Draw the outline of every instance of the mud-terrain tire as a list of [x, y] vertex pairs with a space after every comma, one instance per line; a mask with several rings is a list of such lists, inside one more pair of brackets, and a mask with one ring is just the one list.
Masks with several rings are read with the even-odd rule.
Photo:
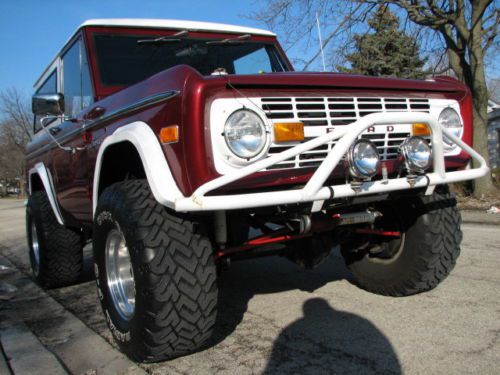
[[35, 191], [30, 195], [26, 209], [26, 227], [29, 250], [29, 255], [31, 266], [35, 280], [43, 287], [52, 288], [76, 284], [81, 278], [83, 270], [83, 243], [82, 236], [76, 231], [59, 224], [53, 211], [46, 193], [42, 191]]
[[[104, 190], [98, 201], [93, 228], [93, 244], [96, 279], [99, 297], [109, 328], [122, 351], [136, 361], [153, 362], [169, 359], [191, 353], [201, 348], [212, 335], [217, 314], [217, 299], [216, 270], [210, 241], [203, 234], [203, 226], [187, 216], [175, 213], [158, 203], [145, 180], [130, 180], [113, 184]], [[109, 238], [115, 237], [119, 233], [128, 251], [133, 288], [122, 300], [134, 306], [127, 310], [115, 302], [119, 300], [112, 288], [113, 263], [107, 255], [112, 247]]]
[[365, 290], [378, 294], [390, 296], [405, 296], [412, 295], [433, 289], [446, 278], [453, 268], [460, 253], [460, 244], [462, 239], [461, 224], [461, 217], [456, 205], [456, 200], [446, 187], [439, 187], [433, 195], [396, 201], [392, 203], [400, 219], [400, 227], [403, 234], [402, 239], [398, 245], [397, 253], [392, 258], [382, 259], [365, 252], [353, 252], [341, 250], [346, 262], [355, 278], [355, 282]]

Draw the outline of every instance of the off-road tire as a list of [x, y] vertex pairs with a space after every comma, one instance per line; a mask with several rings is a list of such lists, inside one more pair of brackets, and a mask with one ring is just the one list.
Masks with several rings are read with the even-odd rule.
[[[203, 234], [203, 226], [188, 217], [173, 212], [156, 202], [146, 180], [130, 180], [113, 184], [104, 190], [98, 201], [93, 228], [93, 245], [97, 286], [100, 300], [109, 328], [122, 351], [136, 361], [153, 362], [169, 359], [194, 352], [202, 347], [212, 335], [217, 314], [217, 299], [216, 270], [210, 241]], [[122, 233], [129, 252], [135, 285], [135, 305], [132, 317], [127, 320], [122, 318], [113, 303], [107, 283], [105, 253], [107, 235], [113, 229], [117, 229]]]
[[[77, 283], [81, 278], [83, 270], [83, 242], [82, 237], [77, 231], [59, 224], [56, 218], [47, 195], [44, 191], [35, 191], [29, 196], [26, 212], [26, 227], [29, 250], [30, 261], [35, 280], [42, 286], [48, 288], [52, 288], [70, 285]], [[39, 249], [39, 261], [37, 262], [35, 257], [33, 245], [34, 236], [32, 228], [32, 223], [35, 226], [38, 239]]]
[[360, 252], [342, 251], [345, 261], [355, 278], [355, 282], [365, 290], [378, 294], [390, 296], [405, 296], [412, 295], [433, 289], [446, 278], [453, 268], [460, 253], [460, 244], [462, 239], [461, 224], [461, 217], [456, 205], [456, 200], [446, 187], [439, 187], [433, 195], [395, 201], [390, 204], [394, 204], [401, 219], [401, 229], [404, 234], [404, 239], [397, 254], [392, 259], [381, 259], [366, 252]]

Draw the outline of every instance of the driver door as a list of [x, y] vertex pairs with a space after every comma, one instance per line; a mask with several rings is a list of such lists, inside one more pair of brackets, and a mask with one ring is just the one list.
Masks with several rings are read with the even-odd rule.
[[[61, 85], [65, 101], [65, 121], [56, 126], [51, 126], [50, 131], [63, 148], [59, 147], [54, 148], [52, 156], [53, 164], [53, 176], [55, 188], [60, 206], [66, 214], [79, 221], [88, 219], [92, 215], [91, 192], [92, 187], [90, 166], [87, 161], [88, 153], [84, 139], [84, 121], [81, 115], [83, 110], [93, 102], [93, 98], [89, 72], [85, 50], [81, 36], [78, 36], [61, 57]], [[62, 148], [72, 149], [69, 151]]]

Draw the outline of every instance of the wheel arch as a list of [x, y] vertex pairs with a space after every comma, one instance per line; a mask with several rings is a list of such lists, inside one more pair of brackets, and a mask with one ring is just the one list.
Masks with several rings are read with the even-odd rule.
[[39, 162], [34, 165], [29, 171], [28, 176], [28, 192], [30, 196], [34, 191], [45, 191], [47, 195], [52, 209], [59, 224], [64, 225], [64, 221], [56, 198], [55, 190], [53, 186], [52, 178], [49, 170], [45, 166], [43, 162]]
[[183, 197], [173, 177], [158, 139], [151, 129], [146, 123], [138, 121], [121, 127], [105, 139], [100, 148], [96, 160], [93, 187], [93, 213], [95, 213], [99, 196], [105, 188], [113, 183], [125, 180], [130, 173], [136, 178], [146, 178], [155, 198], [159, 203], [171, 208], [175, 208], [175, 200]]
[[124, 141], [110, 144], [103, 152], [97, 190], [97, 198], [101, 195], [103, 190], [113, 183], [129, 179], [139, 179], [146, 178], [144, 167], [141, 158], [134, 145], [130, 141], [126, 140]]

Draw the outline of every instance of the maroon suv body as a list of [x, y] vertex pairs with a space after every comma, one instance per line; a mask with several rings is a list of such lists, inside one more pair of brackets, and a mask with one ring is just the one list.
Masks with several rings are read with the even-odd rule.
[[[326, 259], [333, 245], [340, 244], [345, 259], [362, 287], [381, 294], [407, 295], [433, 288], [451, 269], [458, 252], [460, 237], [458, 213], [444, 183], [478, 177], [463, 171], [470, 161], [472, 137], [471, 95], [467, 87], [452, 78], [438, 77], [431, 80], [408, 80], [329, 73], [295, 72], [273, 33], [264, 30], [193, 22], [152, 20], [96, 20], [81, 26], [36, 83], [33, 102], [36, 135], [28, 146], [27, 161], [30, 199], [27, 217], [28, 239], [35, 278], [49, 287], [77, 281], [81, 268], [81, 247], [92, 237], [99, 294], [112, 332], [125, 353], [140, 360], [158, 360], [190, 352], [201, 346], [213, 330], [217, 295], [215, 267], [237, 259], [260, 255], [282, 255], [302, 266], [313, 267]], [[419, 267], [417, 257], [421, 255], [434, 265], [436, 255], [449, 258], [443, 269]], [[429, 218], [457, 225], [454, 229], [440, 224], [429, 239]], [[441, 137], [440, 125], [458, 138]], [[173, 316], [169, 306], [175, 306], [178, 322], [168, 321]], [[157, 336], [164, 323], [171, 333]], [[147, 314], [158, 317], [153, 322], [146, 319]], [[417, 280], [427, 277], [430, 281], [424, 285]], [[438, 242], [449, 234], [446, 245]], [[358, 125], [351, 141], [345, 141]]]

